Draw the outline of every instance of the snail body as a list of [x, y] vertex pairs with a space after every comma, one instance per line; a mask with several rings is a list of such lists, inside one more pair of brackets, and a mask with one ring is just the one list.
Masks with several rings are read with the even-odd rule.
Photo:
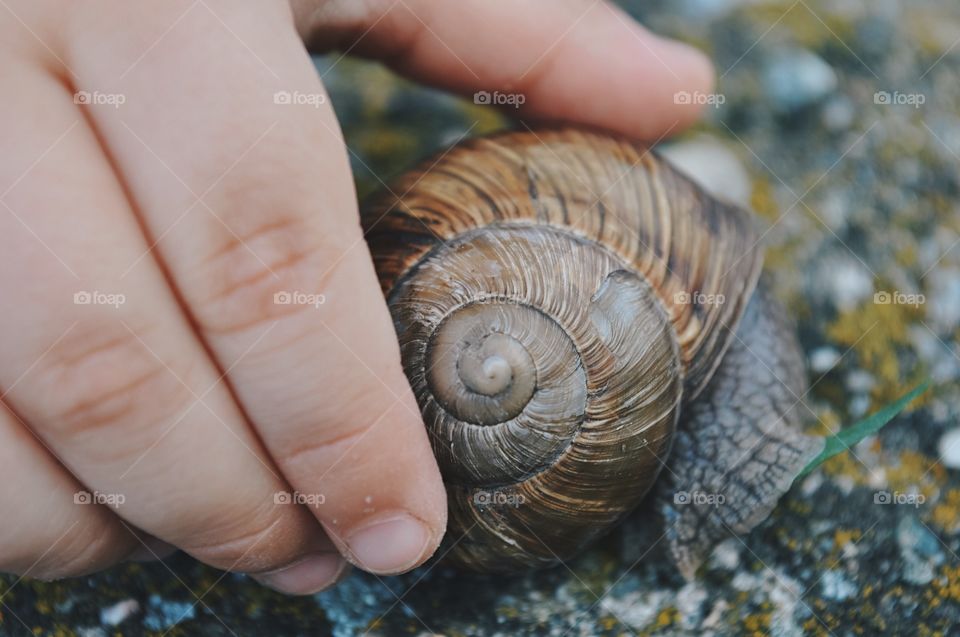
[[[762, 475], [747, 480], [755, 501], [729, 519], [735, 525], [765, 515], [805, 462], [819, 451], [815, 440], [795, 432], [794, 417], [769, 424], [790, 388], [768, 390], [758, 404], [755, 391], [714, 391], [718, 368], [732, 375], [757, 375], [741, 358], [724, 368], [724, 360], [756, 289], [762, 267], [762, 251], [749, 213], [713, 198], [652, 153], [629, 142], [597, 133], [566, 129], [500, 135], [468, 141], [400, 178], [387, 198], [363, 211], [365, 230], [399, 338], [404, 369], [419, 403], [448, 492], [450, 559], [478, 571], [517, 571], [565, 560], [631, 512], [658, 482], [675, 491], [690, 486], [681, 475], [691, 475], [705, 485], [725, 472], [740, 480], [744, 463], [761, 452], [774, 454], [775, 474], [786, 476], [770, 488]], [[730, 421], [718, 425], [702, 407], [703, 396], [755, 405], [744, 413], [764, 433], [759, 441], [738, 434], [745, 458], [735, 458], [736, 444], [719, 463], [691, 434], [703, 430], [716, 441], [726, 439]], [[663, 517], [674, 522], [671, 546], [682, 571], [690, 575], [726, 520], [693, 518], [661, 497]], [[799, 349], [783, 316], [751, 318], [772, 349], [787, 351], [785, 374], [795, 379]], [[678, 467], [670, 460], [672, 447], [679, 443]], [[657, 481], [666, 466], [672, 478]], [[784, 442], [797, 452], [781, 454]]]

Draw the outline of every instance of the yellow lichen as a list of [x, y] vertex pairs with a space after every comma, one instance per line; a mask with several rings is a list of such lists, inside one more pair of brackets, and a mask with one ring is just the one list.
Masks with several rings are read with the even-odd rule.
[[667, 607], [660, 611], [657, 617], [655, 624], [657, 628], [664, 628], [673, 624], [678, 619], [678, 610], [674, 607]]
[[[922, 316], [921, 310], [916, 306], [904, 303], [876, 303], [871, 299], [859, 306], [841, 313], [826, 329], [827, 336], [837, 344], [851, 348], [856, 354], [859, 365], [871, 373], [877, 382], [872, 391], [872, 398], [880, 405], [886, 404], [892, 396], [898, 396], [922, 380], [921, 370], [911, 370], [914, 377], [902, 378], [897, 346], [910, 346], [907, 328]], [[893, 290], [892, 286], [879, 285], [878, 289], [882, 291]], [[914, 402], [910, 408], [916, 408], [922, 404], [922, 398]]]
[[941, 569], [938, 576], [931, 582], [931, 586], [936, 596], [950, 601], [960, 603], [960, 566], [945, 565]]
[[896, 465], [886, 468], [886, 474], [889, 487], [894, 490], [905, 493], [922, 493], [928, 501], [931, 501], [939, 489], [938, 484], [946, 479], [945, 470], [934, 459], [912, 450], [906, 450], [900, 453]]
[[815, 6], [811, 7], [803, 3], [795, 4], [784, 14], [783, 4], [775, 3], [750, 3], [749, 8], [749, 19], [761, 29], [756, 36], [761, 37], [762, 30], [770, 29], [776, 41], [792, 41], [801, 46], [813, 49], [817, 49], [827, 46], [834, 46], [838, 40], [851, 41], [855, 35], [855, 26], [843, 17], [820, 10]]
[[946, 493], [933, 509], [930, 518], [932, 523], [942, 530], [948, 533], [955, 533], [960, 530], [960, 490], [956, 489], [950, 489]]
[[746, 616], [743, 621], [743, 625], [746, 632], [752, 635], [764, 635], [769, 631], [771, 620], [771, 613], [757, 613]]
[[822, 466], [824, 473], [831, 476], [845, 476], [851, 479], [855, 485], [862, 486], [866, 486], [870, 484], [870, 472], [865, 466], [850, 453], [841, 453], [827, 460]]
[[780, 215], [779, 208], [775, 196], [774, 190], [769, 180], [762, 179], [758, 179], [753, 181], [753, 186], [750, 201], [751, 208], [760, 216], [772, 222], [776, 221]]
[[621, 623], [616, 618], [607, 616], [609, 617], [604, 617], [599, 620], [600, 627], [604, 630], [609, 632], [615, 628]]
[[837, 529], [834, 534], [834, 549], [837, 551], [842, 551], [847, 545], [856, 543], [862, 538], [862, 532], [858, 529]]

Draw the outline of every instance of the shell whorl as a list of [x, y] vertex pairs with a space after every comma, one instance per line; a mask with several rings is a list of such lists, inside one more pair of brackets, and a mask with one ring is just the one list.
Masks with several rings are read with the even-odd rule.
[[[701, 392], [716, 368], [759, 275], [761, 258], [747, 214], [712, 199], [653, 155], [629, 143], [598, 134], [568, 130], [502, 134], [457, 146], [438, 160], [401, 178], [391, 192], [402, 193], [364, 211], [365, 230], [399, 335], [403, 365], [422, 411], [449, 493], [451, 558], [482, 571], [507, 571], [548, 564], [570, 556], [636, 506], [653, 483], [668, 453], [681, 402]], [[705, 305], [688, 302], [701, 296], [724, 301]]]

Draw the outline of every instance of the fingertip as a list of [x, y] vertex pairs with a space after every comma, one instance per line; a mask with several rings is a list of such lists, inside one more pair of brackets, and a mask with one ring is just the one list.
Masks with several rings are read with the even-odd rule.
[[250, 575], [253, 579], [261, 584], [278, 592], [289, 595], [306, 595], [318, 593], [332, 586], [341, 580], [349, 571], [349, 564], [338, 554], [334, 552], [322, 552], [308, 555], [287, 566], [265, 573]]
[[[716, 85], [716, 71], [713, 62], [705, 52], [691, 45], [681, 41], [657, 37], [665, 51], [674, 61], [674, 66], [678, 79], [679, 90], [685, 90], [691, 93], [703, 96], [712, 95]], [[707, 101], [702, 99], [694, 100], [688, 104], [681, 104], [675, 94], [673, 102], [676, 109], [676, 113], [681, 119], [681, 125], [686, 126], [699, 119]]]
[[409, 571], [425, 562], [436, 551], [443, 534], [424, 521], [406, 512], [390, 512], [375, 516], [361, 523], [345, 536], [346, 552], [348, 559], [357, 566], [368, 572], [385, 575], [393, 575]]
[[646, 141], [653, 142], [678, 133], [698, 121], [714, 89], [716, 79], [714, 65], [706, 53], [687, 43], [652, 33], [639, 23], [630, 22], [632, 34], [619, 44], [624, 51], [629, 51], [625, 65], [618, 70], [625, 75], [622, 81], [628, 83], [633, 82], [633, 89], [624, 102], [634, 111], [628, 115], [614, 111], [613, 125], [606, 126]]

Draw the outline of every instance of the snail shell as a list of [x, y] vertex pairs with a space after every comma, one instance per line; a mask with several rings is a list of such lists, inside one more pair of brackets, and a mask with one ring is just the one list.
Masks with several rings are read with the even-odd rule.
[[398, 334], [404, 368], [419, 403], [448, 491], [450, 559], [480, 571], [516, 571], [567, 559], [634, 509], [649, 491], [669, 455], [682, 408], [704, 391], [723, 357], [761, 273], [762, 256], [749, 213], [712, 198], [654, 154], [627, 141], [592, 132], [564, 129], [503, 134], [465, 142], [400, 178], [385, 197], [363, 212], [365, 231]]

